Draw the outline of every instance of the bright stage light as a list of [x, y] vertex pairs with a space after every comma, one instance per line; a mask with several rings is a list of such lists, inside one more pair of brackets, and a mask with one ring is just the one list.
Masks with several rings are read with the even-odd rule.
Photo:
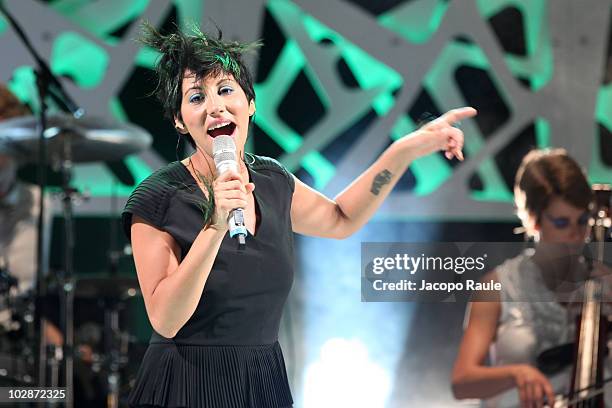
[[341, 338], [332, 338], [323, 345], [320, 350], [319, 358], [306, 368], [304, 390], [304, 408], [346, 407], [361, 408], [384, 407], [391, 388], [391, 377], [385, 369], [370, 358], [366, 345], [358, 340], [349, 340]]

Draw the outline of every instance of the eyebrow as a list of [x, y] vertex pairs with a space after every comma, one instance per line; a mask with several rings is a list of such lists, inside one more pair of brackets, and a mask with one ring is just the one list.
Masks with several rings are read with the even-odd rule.
[[[200, 90], [201, 88], [201, 86], [199, 86], [196, 84], [197, 85], [193, 85], [184, 92], [183, 96], [186, 96], [188, 92], [192, 90], [193, 89]], [[218, 86], [223, 83], [226, 82], [231, 82], [231, 79], [226, 77], [221, 79], [216, 83], [216, 86]]]

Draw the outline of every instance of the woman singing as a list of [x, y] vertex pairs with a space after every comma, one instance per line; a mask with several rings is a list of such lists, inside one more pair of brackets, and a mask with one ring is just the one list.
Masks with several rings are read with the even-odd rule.
[[[131, 240], [136, 268], [148, 315], [154, 332], [129, 399], [131, 407], [291, 407], [293, 402], [277, 337], [282, 310], [292, 284], [294, 263], [292, 233], [339, 239], [349, 236], [367, 222], [414, 159], [441, 150], [450, 158], [462, 159], [463, 135], [452, 123], [476, 115], [472, 107], [452, 110], [418, 130], [396, 141], [358, 178], [332, 201], [298, 180], [275, 160], [243, 152], [256, 106], [251, 75], [241, 57], [252, 46], [209, 36], [198, 31], [189, 35], [178, 31], [164, 36], [147, 24], [142, 41], [162, 53], [157, 65], [158, 81], [157, 96], [180, 135], [194, 147], [195, 153], [184, 160], [171, 163], [155, 172], [139, 185], [128, 200], [123, 216], [125, 228]], [[213, 139], [228, 134], [235, 142], [240, 170], [217, 174], [213, 160]], [[234, 208], [243, 208], [248, 232], [246, 249], [240, 250], [228, 233], [228, 214]]]

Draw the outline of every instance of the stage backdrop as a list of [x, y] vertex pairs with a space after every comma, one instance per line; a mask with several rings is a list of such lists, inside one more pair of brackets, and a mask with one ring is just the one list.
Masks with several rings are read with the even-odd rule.
[[[532, 147], [563, 146], [584, 166], [593, 182], [612, 181], [612, 65], [610, 59], [610, 1], [534, 0], [378, 0], [154, 0], [4, 0], [75, 100], [90, 114], [140, 124], [154, 136], [152, 149], [114, 163], [95, 163], [77, 166], [74, 184], [92, 197], [77, 207], [77, 267], [81, 273], [108, 270], [108, 249], [123, 248], [125, 241], [113, 223], [133, 187], [155, 169], [185, 153], [176, 149], [177, 135], [150, 94], [154, 85], [152, 71], [157, 54], [135, 42], [142, 18], [165, 30], [176, 24], [184, 28], [194, 22], [213, 33], [218, 25], [226, 38], [250, 41], [261, 38], [265, 44], [258, 56], [248, 60], [256, 74], [257, 111], [248, 150], [277, 158], [302, 180], [331, 196], [337, 194], [394, 140], [448, 109], [469, 104], [480, 110], [477, 118], [460, 124], [466, 136], [465, 162], [448, 161], [440, 154], [416, 160], [368, 227], [344, 242], [298, 238], [297, 280], [285, 316], [283, 339], [297, 406], [445, 406], [453, 404], [447, 380], [459, 337], [464, 305], [366, 304], [359, 302], [359, 245], [361, 241], [516, 240], [510, 230], [516, 223], [511, 202], [513, 177], [522, 156]], [[37, 106], [31, 58], [5, 21], [0, 18], [0, 78], [35, 111]], [[140, 315], [134, 321], [143, 337], [148, 329], [140, 306]], [[119, 268], [123, 274], [135, 274], [129, 258], [123, 258]], [[61, 233], [56, 234], [53, 254], [61, 253]], [[90, 244], [95, 236], [109, 236], [93, 248]], [[61, 258], [51, 260], [61, 268]]]

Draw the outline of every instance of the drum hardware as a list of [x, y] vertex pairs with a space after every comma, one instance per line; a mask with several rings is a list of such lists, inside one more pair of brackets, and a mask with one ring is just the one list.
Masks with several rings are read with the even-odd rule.
[[6, 295], [9, 293], [10, 289], [17, 286], [17, 279], [15, 278], [9, 273], [8, 269], [4, 267], [0, 267], [0, 295]]
[[[46, 101], [48, 96], [54, 99], [66, 112], [70, 112], [74, 118], [79, 118], [84, 115], [84, 110], [77, 105], [67, 93], [60, 82], [53, 74], [44, 60], [34, 48], [25, 33], [15, 19], [7, 10], [4, 4], [0, 2], [0, 10], [6, 17], [10, 25], [33, 57], [36, 63], [35, 73], [38, 92], [40, 110], [36, 128], [38, 138], [33, 139], [38, 141], [38, 184], [40, 190], [37, 249], [36, 300], [39, 301], [41, 295], [45, 296], [45, 289], [43, 281], [43, 236], [42, 232], [45, 210], [44, 200], [45, 182], [45, 165], [47, 160], [46, 151], [47, 107]], [[45, 342], [42, 329], [41, 305], [37, 304], [35, 308], [37, 329], [40, 334], [37, 358], [39, 384], [45, 384]], [[72, 390], [72, 370], [70, 352], [66, 360], [66, 387]], [[65, 332], [66, 348], [71, 349], [72, 330], [69, 326], [63, 328]], [[67, 275], [72, 272], [69, 262], [66, 268]], [[72, 408], [72, 398], [68, 398], [67, 407]], [[67, 153], [66, 159], [70, 159], [70, 148]], [[69, 306], [65, 309], [69, 315], [71, 311]], [[70, 325], [70, 315], [65, 321]]]
[[[30, 339], [38, 339], [38, 347], [28, 349], [33, 353], [25, 359], [34, 359], [37, 375], [23, 376], [23, 380], [36, 378], [35, 384], [42, 386], [47, 384], [46, 354], [51, 353], [51, 383], [59, 383], [59, 376], [62, 370], [65, 377], [62, 385], [73, 390], [74, 342], [74, 297], [80, 295], [79, 291], [87, 290], [87, 283], [75, 279], [72, 255], [74, 246], [73, 203], [87, 197], [71, 187], [73, 164], [78, 162], [111, 161], [119, 160], [125, 156], [148, 148], [152, 141], [150, 134], [137, 126], [110, 121], [106, 119], [84, 116], [84, 112], [65, 91], [60, 81], [53, 75], [44, 59], [38, 54], [22, 29], [0, 1], [0, 10], [6, 17], [10, 25], [36, 61], [36, 74], [40, 111], [37, 117], [30, 116], [13, 119], [0, 123], [0, 153], [12, 155], [20, 163], [36, 163], [38, 170], [38, 184], [41, 192], [45, 192], [46, 180], [46, 164], [49, 159], [54, 168], [60, 170], [62, 177], [61, 199], [65, 226], [65, 239], [64, 268], [58, 279], [60, 288], [60, 317], [64, 340], [64, 348], [46, 348], [44, 336], [44, 325], [41, 313], [42, 301], [47, 298], [46, 283], [43, 277], [43, 239], [42, 228], [45, 218], [44, 194], [40, 194], [39, 206], [37, 253], [37, 266], [35, 290], [30, 300], [31, 311], [23, 315], [24, 326], [18, 329], [26, 331]], [[102, 290], [120, 296], [117, 304], [128, 298], [138, 294], [137, 285], [122, 286], [116, 282], [106, 283]], [[109, 384], [113, 385], [112, 394], [117, 396], [118, 368], [123, 364], [121, 348], [118, 353], [111, 353]], [[116, 337], [118, 330], [118, 308], [110, 309], [106, 324]], [[65, 113], [47, 115], [47, 97], [51, 97]], [[0, 294], [10, 290], [13, 282], [0, 275]], [[73, 407], [73, 398], [69, 398], [66, 407]], [[58, 362], [63, 363], [61, 369]]]

